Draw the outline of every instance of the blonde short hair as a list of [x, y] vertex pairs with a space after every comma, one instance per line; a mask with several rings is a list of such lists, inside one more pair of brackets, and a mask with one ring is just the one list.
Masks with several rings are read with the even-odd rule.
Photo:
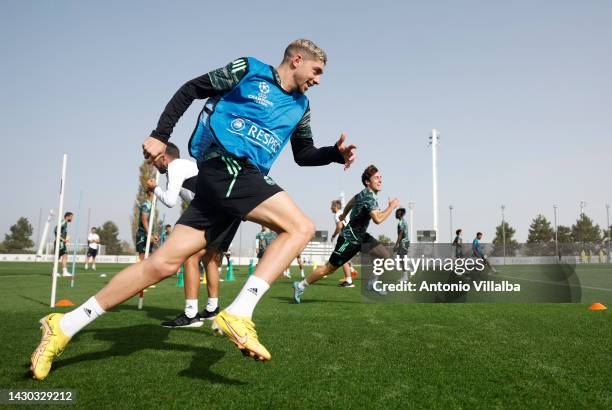
[[327, 63], [327, 56], [324, 50], [319, 47], [313, 42], [307, 39], [299, 39], [290, 43], [285, 50], [284, 55], [284, 61], [288, 61], [297, 53], [303, 54], [305, 58], [317, 59], [321, 61], [325, 64]]

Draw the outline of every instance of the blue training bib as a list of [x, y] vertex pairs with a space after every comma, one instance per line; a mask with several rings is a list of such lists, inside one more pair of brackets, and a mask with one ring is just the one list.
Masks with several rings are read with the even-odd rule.
[[271, 67], [252, 57], [248, 57], [249, 69], [238, 85], [219, 99], [209, 99], [205, 105], [193, 134], [190, 149], [191, 155], [198, 160], [202, 159], [207, 149], [213, 142], [219, 145], [232, 155], [239, 158], [246, 158], [266, 176], [273, 163], [289, 140], [299, 122], [308, 108], [308, 98], [299, 92], [287, 93], [277, 84]]

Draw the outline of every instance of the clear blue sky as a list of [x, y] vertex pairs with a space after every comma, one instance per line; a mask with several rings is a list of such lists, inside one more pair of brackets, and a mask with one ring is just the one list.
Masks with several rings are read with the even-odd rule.
[[[559, 224], [575, 222], [581, 200], [587, 201], [587, 212], [602, 227], [605, 223], [605, 203], [612, 203], [612, 47], [612, 4], [608, 1], [540, 1], [492, 2], [488, 1], [374, 2], [367, 3], [316, 1], [298, 3], [237, 1], [231, 2], [7, 1], [0, 2], [0, 79], [0, 132], [5, 154], [0, 235], [22, 215], [36, 225], [40, 208], [57, 208], [61, 154], [69, 153], [66, 208], [76, 211], [80, 189], [84, 192], [83, 213], [92, 208], [92, 225], [113, 219], [119, 226], [121, 238], [130, 240], [129, 219], [136, 192], [142, 141], [155, 126], [165, 104], [183, 82], [248, 54], [276, 66], [287, 43], [299, 37], [311, 38], [327, 51], [329, 60], [321, 85], [309, 91], [316, 145], [332, 145], [343, 130], [358, 147], [358, 161], [348, 173], [339, 166], [299, 168], [287, 148], [270, 173], [287, 190], [321, 230], [333, 227], [328, 205], [342, 190], [349, 196], [359, 191], [361, 169], [374, 162], [383, 172], [382, 207], [389, 196], [398, 196], [402, 202], [415, 201], [415, 229], [432, 228], [431, 154], [426, 141], [432, 127], [440, 129], [439, 169], [440, 233], [442, 241], [449, 238], [448, 204], [454, 205], [454, 225], [463, 227], [468, 240], [479, 229], [489, 241], [500, 218], [500, 205], [505, 203], [507, 219], [517, 230], [518, 240], [525, 240], [530, 220], [541, 212], [552, 220], [552, 203], [559, 205]], [[174, 131], [172, 140], [184, 150], [202, 102], [195, 102]], [[395, 222], [389, 221], [371, 231], [394, 236]], [[250, 243], [256, 228], [252, 224], [244, 229], [243, 247]], [[168, 220], [178, 215], [161, 207]]]

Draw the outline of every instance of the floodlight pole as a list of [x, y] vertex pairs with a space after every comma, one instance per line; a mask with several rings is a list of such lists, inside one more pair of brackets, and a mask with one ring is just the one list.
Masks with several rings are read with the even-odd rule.
[[450, 243], [454, 242], [453, 241], [453, 206], [451, 205], [449, 205], [450, 221]]
[[436, 237], [433, 243], [437, 243], [439, 235], [438, 234], [438, 205], [437, 162], [437, 148], [439, 144], [439, 133], [437, 129], [432, 129], [431, 134], [429, 138], [429, 144], [432, 148], [432, 167], [433, 199], [433, 229], [435, 233]]
[[607, 228], [608, 236], [608, 253], [607, 258], [609, 264], [612, 260], [611, 249], [612, 226], [610, 224], [610, 204], [606, 204], [607, 224], [608, 230]]
[[557, 223], [557, 205], [555, 204], [553, 204], [554, 214], [554, 220], [555, 240], [555, 257], [558, 257], [559, 252], [558, 247], [558, 242]]
[[502, 240], [503, 252], [503, 256], [504, 266], [506, 263], [506, 255], [505, 226], [505, 215], [504, 213], [505, 209], [505, 205], [501, 205], [502, 221]]

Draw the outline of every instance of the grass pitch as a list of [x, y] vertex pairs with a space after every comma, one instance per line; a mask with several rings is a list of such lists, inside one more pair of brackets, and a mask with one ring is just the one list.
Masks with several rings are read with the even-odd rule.
[[[78, 408], [237, 408], [612, 408], [612, 317], [609, 311], [589, 312], [587, 303], [601, 300], [583, 300], [585, 304], [382, 304], [362, 303], [359, 286], [350, 290], [337, 288], [338, 273], [307, 289], [301, 305], [292, 304], [291, 280], [279, 279], [256, 309], [254, 318], [260, 338], [274, 356], [271, 362], [264, 364], [245, 359], [228, 340], [213, 336], [210, 328], [168, 330], [158, 324], [178, 314], [183, 307], [183, 289], [176, 286], [176, 279], [168, 279], [146, 293], [144, 311], [137, 311], [135, 297], [99, 319], [74, 337], [45, 382], [33, 381], [28, 374], [29, 356], [39, 340], [38, 320], [49, 312], [51, 264], [0, 263], [0, 363], [0, 389], [75, 389]], [[68, 279], [59, 279], [58, 299], [67, 298], [79, 305], [104, 285], [122, 266], [99, 264], [97, 272], [78, 270], [75, 288], [70, 288]], [[246, 267], [239, 268], [235, 281], [221, 284], [221, 307], [228, 305], [245, 281]], [[581, 275], [596, 276], [600, 287], [612, 289], [612, 267], [594, 266], [578, 267]], [[199, 304], [206, 303], [204, 291]], [[97, 276], [102, 272], [109, 274], [107, 278]]]

